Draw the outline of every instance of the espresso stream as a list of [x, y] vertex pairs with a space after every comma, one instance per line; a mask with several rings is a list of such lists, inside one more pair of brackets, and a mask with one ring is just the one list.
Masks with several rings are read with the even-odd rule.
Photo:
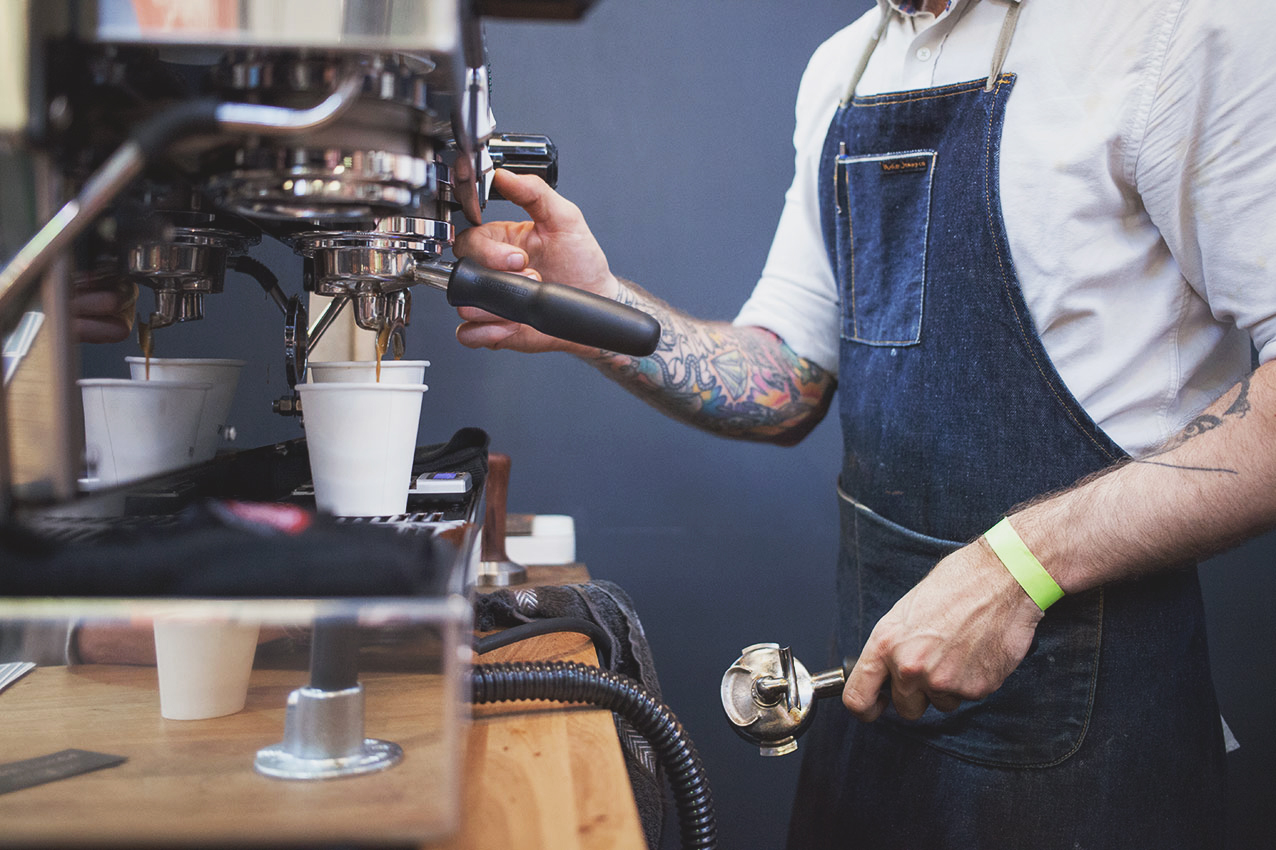
[[376, 340], [376, 382], [379, 383], [381, 375], [381, 364], [385, 353], [388, 347], [391, 334], [391, 329], [389, 325], [384, 325], [378, 332]]
[[138, 331], [138, 339], [141, 350], [145, 358], [145, 380], [149, 380], [150, 361], [152, 356], [154, 344], [154, 340], [151, 326], [149, 322], [143, 321], [139, 315], [136, 322]]

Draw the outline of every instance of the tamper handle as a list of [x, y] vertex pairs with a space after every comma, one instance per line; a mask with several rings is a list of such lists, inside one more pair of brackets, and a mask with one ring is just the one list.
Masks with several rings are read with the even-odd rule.
[[481, 544], [481, 560], [485, 562], [504, 562], [509, 560], [505, 552], [506, 516], [511, 460], [508, 455], [499, 453], [489, 453], [486, 483], [486, 509]]

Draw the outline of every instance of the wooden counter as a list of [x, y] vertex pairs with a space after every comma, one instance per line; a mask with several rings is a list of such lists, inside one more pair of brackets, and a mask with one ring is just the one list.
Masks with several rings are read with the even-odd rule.
[[[365, 776], [313, 782], [266, 779], [251, 770], [255, 751], [282, 739], [285, 699], [306, 677], [305, 672], [255, 669], [245, 711], [205, 721], [173, 721], [160, 718], [154, 668], [104, 665], [38, 668], [0, 694], [0, 762], [17, 761], [73, 747], [129, 757], [123, 765], [0, 795], [0, 846], [95, 846], [348, 844], [417, 846], [425, 850], [646, 850], [612, 715], [604, 710], [531, 702], [476, 706], [460, 741], [443, 733], [447, 725], [437, 712], [443, 686], [439, 677], [420, 673], [372, 672], [361, 674], [367, 697], [367, 735], [395, 741], [405, 749], [404, 762], [389, 770]], [[481, 661], [574, 660], [595, 663], [592, 645], [583, 635], [559, 634], [538, 637], [488, 653]], [[463, 780], [451, 771], [463, 763]]]
[[[460, 834], [428, 847], [432, 850], [508, 850], [647, 850], [611, 712], [544, 702], [521, 702], [474, 706], [474, 718], [468, 738], [464, 811]], [[536, 637], [483, 655], [483, 661], [561, 660], [597, 663], [589, 639], [571, 633]]]
[[405, 749], [405, 760], [394, 769], [367, 776], [321, 782], [285, 782], [255, 774], [252, 765], [256, 750], [281, 740], [287, 693], [306, 682], [301, 671], [255, 670], [244, 710], [234, 715], [198, 721], [172, 721], [160, 717], [155, 668], [106, 665], [37, 668], [0, 695], [0, 754], [6, 763], [72, 747], [128, 757], [120, 766], [0, 795], [0, 844], [145, 846], [166, 843], [244, 844], [277, 841], [358, 841], [370, 821], [375, 835], [390, 843], [417, 842], [451, 828], [456, 758], [450, 758], [441, 720], [428, 708], [440, 702], [441, 678], [418, 674], [363, 674], [369, 735], [395, 741]]
[[[464, 813], [459, 834], [427, 847], [433, 850], [647, 850], [612, 716], [606, 711], [556, 703], [524, 701], [473, 706], [473, 719], [467, 742]], [[540, 660], [558, 660], [597, 664], [597, 657], [590, 639], [569, 632], [531, 638], [484, 654], [481, 663]], [[590, 575], [583, 564], [555, 566], [528, 565], [528, 586], [587, 582]]]

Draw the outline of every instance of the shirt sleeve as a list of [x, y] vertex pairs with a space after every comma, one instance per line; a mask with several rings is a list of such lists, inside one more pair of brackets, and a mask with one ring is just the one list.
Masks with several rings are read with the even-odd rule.
[[31, 661], [40, 666], [58, 666], [77, 662], [72, 651], [75, 623], [68, 621], [52, 621], [0, 624], [0, 662], [11, 661]]
[[868, 35], [857, 32], [858, 23], [839, 32], [815, 52], [803, 76], [797, 100], [794, 140], [795, 169], [768, 257], [756, 287], [735, 319], [733, 324], [763, 327], [778, 335], [798, 355], [833, 373], [837, 372], [839, 340], [839, 315], [837, 286], [823, 241], [818, 200], [818, 168], [824, 139], [851, 69], [844, 66], [858, 56], [855, 45], [862, 44]]
[[1150, 103], [1146, 129], [1135, 163], [1135, 182], [1151, 220], [1158, 226], [1190, 287], [1206, 301], [1214, 318], [1248, 331], [1263, 363], [1276, 357], [1276, 255], [1272, 233], [1276, 231], [1276, 62], [1267, 61], [1276, 15], [1249, 4], [1224, 4], [1183, 0], [1173, 27], [1167, 34], [1165, 56]]

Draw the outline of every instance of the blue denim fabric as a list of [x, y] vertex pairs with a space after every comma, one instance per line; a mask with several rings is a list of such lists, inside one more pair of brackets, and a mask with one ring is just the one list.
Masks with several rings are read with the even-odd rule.
[[844, 245], [835, 260], [839, 280], [845, 281], [842, 338], [871, 345], [911, 345], [919, 343], [923, 305], [926, 253], [923, 249], [928, 232], [935, 151], [916, 151], [882, 156], [838, 156], [835, 161], [835, 181], [838, 209], [845, 212]]
[[[982, 533], [1019, 502], [1065, 486], [1126, 456], [1089, 417], [1056, 373], [1035, 331], [1013, 269], [1000, 210], [997, 164], [1003, 116], [1015, 79], [1007, 73], [986, 93], [983, 81], [855, 99], [833, 118], [821, 162], [820, 193], [825, 242], [840, 285], [843, 337], [838, 381], [845, 456], [840, 478], [843, 546], [839, 561], [837, 655], [857, 655], [878, 619], [944, 555]], [[824, 707], [803, 744], [806, 756], [790, 831], [790, 847], [959, 848], [1220, 847], [1224, 749], [1207, 659], [1200, 591], [1193, 567], [1065, 598], [1048, 611], [1025, 662], [994, 695], [945, 715], [932, 709], [917, 722], [888, 713], [872, 725], [860, 724], [835, 705]]]
[[[1003, 766], [1047, 766], [1068, 758], [1079, 747], [1089, 722], [1100, 651], [1100, 626], [1103, 602], [1101, 590], [1063, 598], [1038, 627], [1032, 649], [1019, 667], [993, 695], [979, 703], [966, 703], [954, 712], [944, 714], [932, 708], [918, 721], [904, 721], [891, 708], [879, 722], [899, 727], [902, 733], [974, 762]], [[876, 621], [944, 556], [962, 544], [928, 537], [886, 520], [841, 494], [843, 552], [838, 570], [840, 625], [855, 632], [839, 631], [838, 642], [844, 654], [858, 654]]]

